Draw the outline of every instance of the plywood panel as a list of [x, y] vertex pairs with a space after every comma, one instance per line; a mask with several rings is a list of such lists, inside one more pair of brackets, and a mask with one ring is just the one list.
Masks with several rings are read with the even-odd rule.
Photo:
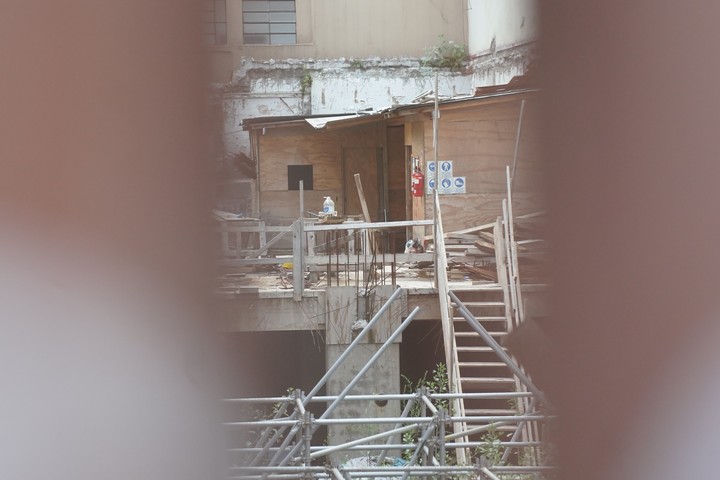
[[261, 191], [287, 191], [287, 165], [313, 165], [313, 187], [318, 190], [342, 190], [343, 183], [342, 172], [342, 148], [373, 147], [380, 145], [379, 136], [380, 127], [376, 125], [361, 125], [356, 127], [337, 130], [316, 130], [310, 127], [268, 129], [265, 135], [258, 135], [259, 155], [259, 187]]
[[259, 149], [260, 147], [259, 178], [261, 191], [287, 191], [287, 165], [313, 165], [314, 169], [313, 176], [314, 189], [341, 189], [341, 149], [339, 141], [331, 135], [324, 135], [311, 132], [305, 135], [284, 135], [260, 136]]
[[390, 127], [387, 129], [388, 161], [388, 188], [390, 191], [395, 190], [405, 190], [405, 168], [404, 127]]
[[[452, 160], [454, 164], [454, 175], [466, 177], [468, 193], [500, 193], [505, 191], [505, 167], [512, 164], [515, 150], [515, 144], [521, 100], [511, 97], [508, 101], [482, 106], [474, 106], [443, 111], [440, 122], [439, 139], [439, 159], [444, 160]], [[516, 191], [532, 191], [538, 188], [540, 166], [539, 161], [540, 143], [536, 116], [537, 104], [532, 100], [527, 100], [525, 108], [522, 132], [519, 149], [515, 186]], [[431, 146], [432, 138], [432, 121], [424, 121], [425, 143]], [[434, 151], [429, 147], [427, 155], [432, 156]]]
[[[441, 196], [440, 200], [444, 229], [447, 232], [484, 224], [494, 222], [498, 216], [502, 216], [502, 199], [507, 197], [503, 194], [481, 194], [447, 195]], [[516, 216], [543, 209], [542, 199], [539, 195], [513, 192], [513, 209]], [[432, 211], [427, 211], [428, 217], [432, 215]]]
[[[267, 192], [262, 192], [260, 196], [262, 217], [272, 223], [288, 225], [294, 221], [299, 217], [299, 191], [269, 191]], [[339, 206], [340, 190], [312, 190], [314, 191], [304, 191], [305, 211], [318, 212], [322, 210], [323, 196], [331, 196], [337, 205]]]
[[378, 150], [374, 147], [357, 147], [343, 149], [345, 198], [343, 211], [345, 215], [356, 215], [363, 214], [353, 174], [359, 173], [370, 216], [372, 221], [379, 221], [378, 211], [380, 204], [380, 194], [378, 168]]
[[[512, 166], [520, 107], [520, 99], [510, 98], [506, 101], [490, 105], [456, 108], [442, 112], [439, 135], [439, 160], [453, 160], [453, 175], [466, 177], [467, 193], [463, 195], [441, 195], [441, 206], [446, 230], [457, 230], [494, 221], [501, 213], [502, 199], [506, 197], [506, 166]], [[542, 209], [539, 193], [542, 186], [539, 133], [539, 124], [537, 120], [537, 103], [528, 99], [525, 107], [514, 186], [514, 207], [516, 215]], [[423, 128], [427, 159], [431, 159], [433, 155], [432, 140], [432, 119], [423, 120]], [[425, 213], [429, 218], [432, 213], [429, 202], [425, 209]]]

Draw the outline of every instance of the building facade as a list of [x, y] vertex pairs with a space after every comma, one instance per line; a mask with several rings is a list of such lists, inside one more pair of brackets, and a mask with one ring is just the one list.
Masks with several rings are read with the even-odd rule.
[[444, 98], [471, 95], [476, 87], [503, 84], [524, 73], [533, 57], [533, 42], [537, 33], [537, 18], [532, 0], [489, 1], [485, 0], [293, 0], [213, 0], [205, 3], [205, 37], [210, 53], [210, 70], [224, 115], [223, 158], [219, 159], [221, 178], [219, 193], [219, 207], [248, 215], [259, 215], [252, 208], [251, 198], [257, 195], [258, 184], [246, 170], [257, 170], [249, 136], [240, 126], [243, 120], [257, 117], [344, 114], [362, 112], [372, 113], [391, 107], [410, 103], [434, 90], [435, 73], [439, 73], [438, 92]]

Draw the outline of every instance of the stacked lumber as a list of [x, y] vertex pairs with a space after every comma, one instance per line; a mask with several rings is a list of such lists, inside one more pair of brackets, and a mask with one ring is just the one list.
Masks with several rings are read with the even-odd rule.
[[[476, 280], [490, 282], [497, 282], [497, 276], [495, 264], [495, 243], [492, 231], [494, 224], [488, 224], [456, 231], [444, 233], [445, 247], [448, 258], [448, 277], [452, 280]], [[433, 237], [424, 237], [428, 249], [433, 250]]]
[[[448, 275], [450, 279], [469, 279], [487, 282], [497, 282], [497, 270], [495, 262], [495, 240], [493, 234], [494, 223], [445, 233], [444, 238], [448, 261]], [[523, 283], [545, 283], [546, 261], [547, 256], [545, 236], [546, 218], [545, 212], [537, 212], [515, 217], [514, 234], [519, 270], [519, 275]], [[433, 236], [427, 236], [423, 238], [427, 251], [433, 251]]]
[[547, 283], [547, 250], [546, 233], [547, 221], [545, 212], [538, 212], [515, 217], [515, 241], [517, 252], [519, 275], [522, 283]]

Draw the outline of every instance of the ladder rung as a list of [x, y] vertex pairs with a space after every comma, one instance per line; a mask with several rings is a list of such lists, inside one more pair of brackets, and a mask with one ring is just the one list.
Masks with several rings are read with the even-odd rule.
[[[475, 319], [481, 322], [486, 321], [505, 321], [507, 317], [501, 316], [483, 316], [477, 317], [476, 315]], [[466, 321], [465, 317], [459, 316], [457, 317], [453, 317], [454, 322], [455, 321]]]
[[[490, 348], [491, 347], [483, 346], [457, 346], [456, 349], [459, 352], [492, 352], [495, 351]], [[503, 347], [502, 346], [503, 350], [507, 350], [507, 349]]]
[[500, 362], [458, 362], [458, 367], [463, 368], [463, 367], [470, 368], [495, 367], [507, 367], [506, 363]]
[[[468, 301], [466, 302], [462, 302], [465, 307], [504, 307], [505, 303], [501, 301], [487, 301], [483, 302], [477, 301]], [[454, 301], [452, 305], [456, 305]]]
[[499, 377], [461, 377], [460, 379], [462, 384], [515, 384], [515, 380], [513, 378]]
[[[479, 337], [478, 333], [474, 331], [455, 331], [455, 336], [458, 337]], [[488, 332], [491, 336], [498, 337], [507, 336], [509, 332]]]
[[491, 416], [495, 415], [500, 416], [505, 416], [516, 415], [519, 413], [513, 409], [465, 409], [464, 411], [466, 416]]

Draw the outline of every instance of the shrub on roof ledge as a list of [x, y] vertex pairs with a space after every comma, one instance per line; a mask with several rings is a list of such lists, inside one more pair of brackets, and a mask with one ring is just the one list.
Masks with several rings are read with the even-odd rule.
[[438, 43], [425, 49], [425, 54], [423, 58], [423, 65], [436, 68], [448, 68], [454, 71], [462, 68], [467, 60], [467, 52], [465, 46], [457, 43], [451, 40], [446, 40], [443, 35], [438, 35]]

